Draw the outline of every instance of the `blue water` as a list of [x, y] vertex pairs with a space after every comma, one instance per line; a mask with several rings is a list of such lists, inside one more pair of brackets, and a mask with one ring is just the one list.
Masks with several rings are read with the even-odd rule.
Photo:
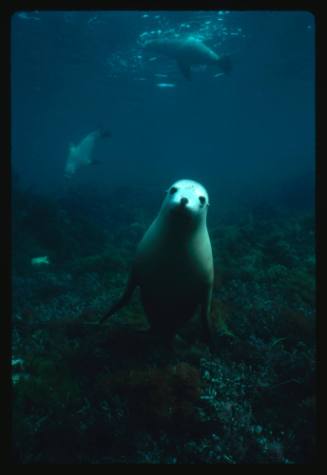
[[[314, 134], [314, 41], [315, 29], [314, 18], [309, 12], [268, 12], [206, 11], [192, 12], [91, 11], [87, 12], [17, 12], [12, 19], [12, 164], [27, 182], [40, 189], [61, 191], [63, 184], [63, 172], [70, 143], [78, 143], [86, 134], [100, 126], [108, 127], [112, 133], [112, 140], [99, 144], [95, 152], [102, 166], [83, 169], [74, 178], [74, 183], [93, 183], [105, 188], [123, 185], [160, 188], [167, 186], [176, 179], [187, 177], [202, 181], [221, 204], [259, 196], [263, 197], [296, 186], [297, 182], [312, 191], [315, 159]], [[141, 45], [147, 39], [175, 35], [201, 38], [218, 54], [230, 55], [233, 67], [231, 75], [224, 75], [215, 69], [195, 68], [191, 82], [181, 75], [174, 60], [145, 52]]]

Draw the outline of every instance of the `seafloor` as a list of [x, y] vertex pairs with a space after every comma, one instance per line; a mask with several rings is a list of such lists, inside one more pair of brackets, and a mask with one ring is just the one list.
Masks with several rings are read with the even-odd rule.
[[[202, 341], [200, 322], [196, 318], [184, 328], [171, 349], [159, 345], [138, 331], [147, 326], [138, 298], [101, 328], [93, 324], [120, 294], [125, 284], [136, 245], [157, 211], [160, 203], [155, 193], [143, 190], [121, 189], [118, 205], [116, 196], [82, 188], [56, 199], [39, 195], [15, 185], [13, 192], [13, 260], [12, 279], [13, 301], [13, 458], [15, 463], [149, 463], [153, 464], [278, 463], [313, 463], [315, 455], [315, 279], [314, 216], [312, 210], [280, 205], [248, 206], [233, 212], [208, 217], [215, 262], [215, 285], [211, 317], [215, 331], [215, 351], [210, 351]], [[31, 258], [48, 255], [49, 263], [33, 267]]]

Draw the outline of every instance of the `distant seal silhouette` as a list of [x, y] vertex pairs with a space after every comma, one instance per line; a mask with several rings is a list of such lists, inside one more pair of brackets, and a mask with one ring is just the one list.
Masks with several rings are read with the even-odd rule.
[[189, 80], [191, 79], [191, 67], [194, 65], [209, 65], [218, 66], [226, 75], [230, 72], [232, 67], [230, 58], [227, 56], [220, 56], [216, 53], [201, 40], [191, 36], [192, 37], [180, 38], [166, 38], [150, 40], [144, 43], [144, 48], [154, 52], [160, 54], [170, 57], [176, 60], [180, 70], [184, 77]]
[[65, 177], [70, 178], [81, 168], [90, 165], [94, 165], [100, 163], [93, 158], [93, 152], [96, 141], [102, 138], [106, 138], [111, 137], [111, 133], [105, 129], [99, 129], [94, 131], [93, 131], [85, 136], [78, 145], [70, 144], [69, 151], [65, 167]]
[[183, 179], [176, 182], [167, 190], [166, 195], [158, 215], [147, 230], [137, 249], [136, 255], [125, 291], [119, 301], [113, 305], [99, 323], [103, 322], [129, 302], [135, 288], [140, 287], [142, 304], [150, 325], [150, 332], [155, 334], [164, 340], [171, 341], [178, 329], [193, 316], [199, 306], [201, 310], [201, 319], [206, 340], [210, 343], [209, 320], [214, 272], [211, 243], [206, 225], [206, 219], [209, 202], [208, 193], [202, 185], [192, 180]]

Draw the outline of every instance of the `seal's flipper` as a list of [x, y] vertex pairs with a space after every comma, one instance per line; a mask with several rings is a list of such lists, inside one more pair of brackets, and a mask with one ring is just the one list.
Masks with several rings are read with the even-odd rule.
[[102, 318], [99, 322], [99, 325], [103, 323], [110, 317], [115, 313], [126, 305], [128, 304], [137, 285], [137, 283], [133, 276], [133, 273], [131, 273], [125, 290], [122, 296], [107, 312]]
[[108, 129], [101, 129], [100, 132], [100, 137], [103, 138], [111, 138], [112, 136], [111, 131]]
[[191, 66], [187, 63], [181, 60], [178, 60], [177, 62], [180, 70], [185, 79], [190, 80], [191, 80]]
[[223, 56], [218, 59], [217, 64], [223, 72], [223, 73], [227, 75], [231, 73], [232, 69], [232, 64], [231, 60], [229, 56]]
[[201, 321], [203, 329], [204, 334], [204, 338], [207, 344], [211, 347], [212, 343], [212, 339], [209, 322], [210, 315], [210, 311], [212, 295], [212, 286], [208, 288], [208, 289], [201, 304]]
[[91, 165], [98, 165], [104, 163], [100, 160], [94, 159], [96, 160], [92, 160]]
[[98, 136], [98, 137], [102, 139], [103, 138], [110, 138], [112, 137], [112, 133], [111, 132], [108, 128], [103, 126], [99, 126], [97, 130]]

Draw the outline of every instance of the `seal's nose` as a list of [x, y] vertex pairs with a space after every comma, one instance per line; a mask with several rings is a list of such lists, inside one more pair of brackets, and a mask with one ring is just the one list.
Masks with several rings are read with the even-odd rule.
[[187, 204], [189, 200], [188, 199], [184, 197], [185, 198], [181, 198], [180, 202], [181, 206], [186, 206], [186, 204]]

